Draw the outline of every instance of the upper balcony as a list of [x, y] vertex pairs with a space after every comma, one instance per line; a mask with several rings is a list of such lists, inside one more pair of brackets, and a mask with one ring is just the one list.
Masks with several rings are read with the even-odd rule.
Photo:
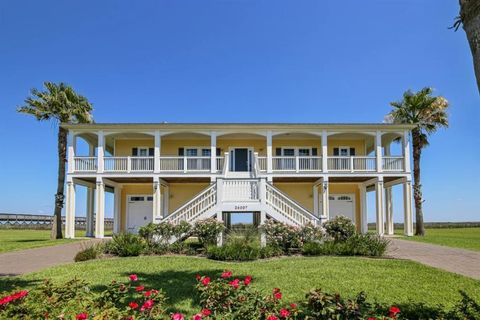
[[[384, 129], [372, 128], [335, 128], [335, 130], [293, 129], [280, 128], [275, 130], [259, 129], [252, 130], [247, 128], [223, 129], [216, 128], [197, 130], [182, 128], [182, 130], [133, 130], [131, 128], [91, 130], [70, 128], [68, 155], [68, 174], [159, 174], [184, 176], [189, 175], [227, 175], [232, 172], [251, 172], [257, 175], [286, 176], [326, 174], [344, 175], [376, 173], [410, 173], [410, 163], [408, 136], [410, 132], [403, 127], [380, 125]], [[81, 146], [76, 142], [81, 139], [86, 142], [83, 152]]]

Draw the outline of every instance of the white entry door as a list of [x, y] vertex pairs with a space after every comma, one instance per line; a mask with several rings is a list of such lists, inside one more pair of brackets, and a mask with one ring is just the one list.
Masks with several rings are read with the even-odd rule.
[[127, 197], [127, 231], [131, 233], [138, 233], [139, 227], [143, 226], [151, 222], [152, 222], [153, 210], [153, 196], [149, 195], [132, 195]]
[[329, 214], [330, 218], [334, 218], [334, 217], [342, 215], [348, 217], [355, 223], [355, 211], [354, 194], [331, 194], [329, 198]]

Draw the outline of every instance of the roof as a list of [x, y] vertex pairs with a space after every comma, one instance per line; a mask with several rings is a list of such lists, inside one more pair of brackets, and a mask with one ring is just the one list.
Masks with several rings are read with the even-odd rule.
[[235, 129], [239, 128], [272, 129], [293, 128], [304, 129], [376, 129], [380, 130], [384, 129], [397, 130], [410, 130], [414, 128], [414, 125], [404, 124], [378, 123], [170, 123], [164, 122], [162, 123], [103, 123], [81, 124], [61, 124], [61, 127], [68, 129], [95, 129], [99, 130], [104, 129], [178, 129], [186, 128], [195, 129]]

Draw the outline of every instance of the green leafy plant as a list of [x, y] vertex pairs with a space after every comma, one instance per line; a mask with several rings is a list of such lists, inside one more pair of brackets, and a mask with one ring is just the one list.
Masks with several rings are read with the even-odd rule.
[[79, 262], [83, 261], [92, 260], [97, 258], [100, 252], [100, 250], [99, 246], [94, 244], [84, 248], [75, 255], [74, 260], [75, 262]]
[[344, 216], [338, 216], [325, 222], [323, 226], [327, 235], [328, 236], [337, 242], [345, 241], [356, 233], [355, 226], [352, 221], [348, 218]]
[[146, 247], [145, 243], [143, 239], [137, 235], [129, 233], [121, 233], [119, 234], [113, 235], [112, 240], [105, 244], [105, 253], [109, 253], [123, 257], [130, 256], [137, 256], [141, 254]]
[[302, 253], [307, 256], [330, 255], [342, 255], [353, 256], [357, 255], [364, 256], [383, 256], [387, 249], [389, 244], [389, 240], [372, 234], [356, 234], [341, 242], [332, 240], [326, 241], [322, 243], [314, 242], [306, 243], [302, 249]]
[[193, 234], [197, 237], [199, 241], [204, 247], [208, 247], [210, 245], [216, 244], [218, 236], [225, 230], [225, 225], [213, 218], [208, 218], [208, 219], [197, 221], [194, 226], [193, 230]]

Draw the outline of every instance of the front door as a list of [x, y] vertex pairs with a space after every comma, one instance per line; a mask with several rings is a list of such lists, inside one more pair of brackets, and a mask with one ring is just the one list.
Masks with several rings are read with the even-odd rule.
[[127, 207], [127, 231], [131, 233], [137, 233], [139, 228], [151, 222], [152, 222], [153, 210], [153, 196], [147, 195], [134, 195], [128, 196]]
[[249, 149], [247, 148], [235, 148], [233, 154], [234, 154], [233, 161], [233, 171], [239, 172], [243, 172], [250, 171], [249, 168]]

